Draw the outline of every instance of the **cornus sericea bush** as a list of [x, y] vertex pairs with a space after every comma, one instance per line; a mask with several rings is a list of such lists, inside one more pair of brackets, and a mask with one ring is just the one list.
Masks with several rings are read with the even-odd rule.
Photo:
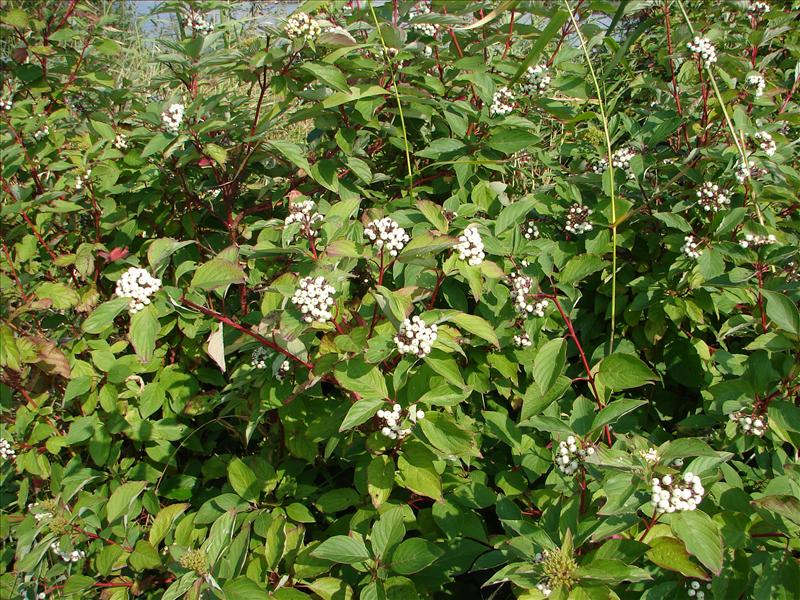
[[372, 221], [365, 227], [364, 232], [365, 235], [382, 253], [385, 249], [391, 257], [396, 257], [402, 249], [410, 240], [410, 238], [404, 229], [395, 221], [389, 217], [385, 217], [380, 219]]
[[413, 354], [421, 358], [431, 353], [433, 343], [437, 340], [437, 325], [433, 324], [428, 326], [419, 316], [415, 315], [409, 319], [405, 319], [401, 325], [397, 334], [394, 338], [398, 351], [402, 354]]
[[324, 277], [320, 276], [315, 277], [307, 276], [299, 280], [295, 291], [292, 297], [292, 302], [300, 312], [304, 321], [308, 323], [315, 322], [323, 323], [329, 321], [333, 316], [330, 309], [334, 304], [333, 295], [336, 289], [329, 285]]
[[[0, 164], [0, 546], [0, 596], [85, 599], [315, 598], [672, 598], [703, 590], [706, 598], [794, 598], [799, 577], [796, 459], [800, 450], [800, 286], [800, 191], [797, 11], [785, 2], [761, 16], [747, 14], [748, 2], [424, 2], [313, 1], [297, 3], [154, 2], [155, 27], [136, 30], [122, 3], [12, 1], [0, 3]], [[200, 10], [215, 32], [182, 20]]]
[[716, 63], [717, 59], [717, 55], [715, 47], [708, 38], [700, 36], [695, 36], [692, 41], [687, 43], [687, 48], [692, 52], [696, 54], [704, 64], [709, 65]]
[[135, 314], [151, 303], [151, 298], [161, 287], [161, 280], [152, 276], [147, 270], [135, 267], [131, 267], [121, 275], [116, 284], [115, 294], [121, 298], [129, 298], [128, 309], [131, 314]]
[[724, 190], [721, 189], [719, 185], [709, 182], [704, 182], [700, 189], [696, 193], [698, 199], [698, 203], [704, 212], [715, 212], [727, 208], [730, 204], [730, 199]]

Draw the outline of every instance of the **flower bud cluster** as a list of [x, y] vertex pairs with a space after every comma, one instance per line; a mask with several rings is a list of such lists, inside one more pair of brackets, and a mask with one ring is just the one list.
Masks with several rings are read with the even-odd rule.
[[551, 82], [551, 78], [547, 65], [543, 63], [533, 67], [528, 66], [526, 74], [526, 81], [520, 86], [524, 95], [536, 95], [544, 93], [549, 87]]
[[696, 580], [691, 580], [693, 581], [687, 582], [687, 594], [689, 597], [696, 598], [696, 600], [704, 600], [705, 596], [705, 592], [701, 588], [704, 584], [707, 591], [712, 589], [712, 584], [710, 583], [700, 582]]
[[69, 563], [73, 563], [77, 562], [82, 559], [86, 556], [84, 550], [74, 550], [70, 552], [65, 552], [61, 550], [60, 545], [58, 541], [53, 541], [50, 546], [50, 549], [54, 552], [60, 557], [62, 561]]
[[188, 550], [180, 557], [179, 562], [183, 568], [193, 571], [201, 576], [207, 574], [208, 570], [208, 557], [202, 549], [191, 549], [193, 550]]
[[114, 148], [121, 150], [128, 149], [128, 142], [126, 136], [123, 134], [117, 134], [112, 144]]
[[459, 259], [468, 261], [469, 265], [476, 266], [482, 263], [485, 257], [483, 241], [475, 225], [469, 225], [458, 238], [459, 243], [454, 247], [459, 253]]
[[743, 239], [739, 240], [739, 245], [743, 248], [755, 248], [776, 243], [776, 236], [772, 234], [765, 236], [756, 234], [746, 233]]
[[759, 131], [753, 136], [758, 143], [760, 150], [770, 157], [774, 155], [777, 149], [776, 143], [770, 133], [763, 131]]
[[710, 182], [705, 182], [697, 192], [698, 202], [701, 208], [706, 212], [715, 212], [723, 209], [730, 205], [730, 198], [718, 185]]
[[289, 215], [284, 219], [285, 226], [289, 226], [293, 223], [300, 223], [303, 235], [307, 237], [316, 237], [316, 233], [315, 228], [319, 222], [323, 221], [324, 217], [320, 214], [316, 212], [316, 204], [311, 200], [302, 200], [304, 201], [294, 202], [289, 205]]
[[[426, 23], [412, 23], [410, 28], [421, 34], [431, 37], [435, 37], [438, 30], [436, 24]], [[408, 13], [408, 18], [412, 20], [417, 17], [429, 14], [431, 13], [431, 8], [427, 2], [423, 1], [413, 6]]]
[[10, 111], [13, 105], [11, 99], [4, 98], [0, 98], [0, 111]]
[[214, 28], [213, 25], [207, 22], [203, 14], [195, 11], [190, 11], [185, 19], [185, 25], [190, 31], [194, 35], [204, 36], [212, 33]]
[[687, 48], [692, 52], [699, 55], [703, 63], [708, 64], [714, 64], [717, 60], [717, 56], [715, 48], [708, 38], [700, 36], [695, 36], [693, 41], [687, 43]]
[[384, 248], [388, 251], [391, 256], [396, 257], [403, 248], [410, 240], [410, 238], [404, 229], [395, 221], [389, 217], [371, 221], [366, 227], [364, 231], [365, 236], [380, 250], [383, 252]]
[[78, 191], [82, 189], [89, 180], [89, 176], [91, 175], [91, 169], [87, 169], [83, 176], [77, 176], [75, 180], [75, 190]]
[[253, 352], [251, 358], [251, 366], [257, 369], [265, 369], [267, 365], [267, 353], [266, 349], [262, 347], [257, 347]]
[[184, 112], [184, 105], [179, 103], [172, 103], [166, 110], [162, 112], [162, 123], [166, 131], [174, 134], [178, 132], [183, 120]]
[[398, 334], [393, 338], [400, 354], [410, 353], [422, 358], [430, 353], [433, 345], [437, 338], [437, 325], [433, 324], [429, 326], [417, 315], [404, 320], [399, 329]]
[[329, 321], [332, 317], [330, 309], [334, 304], [333, 295], [336, 291], [322, 276], [312, 277], [308, 276], [300, 279], [291, 301], [301, 311], [304, 322], [309, 323], [314, 321], [323, 322]]
[[46, 125], [44, 125], [35, 132], [34, 133], [34, 138], [38, 141], [49, 135], [49, 127]]
[[130, 298], [129, 307], [129, 311], [131, 315], [135, 314], [151, 303], [150, 297], [154, 295], [160, 288], [162, 284], [161, 280], [153, 277], [145, 269], [130, 267], [120, 278], [117, 282], [115, 291], [117, 296], [122, 297]]
[[674, 479], [671, 475], [666, 475], [661, 478], [653, 478], [651, 482], [651, 504], [657, 511], [669, 513], [695, 510], [702, 500], [705, 491], [699, 477], [691, 472], [686, 472], [683, 477]]
[[592, 456], [595, 452], [595, 448], [591, 444], [585, 443], [573, 436], [569, 435], [566, 440], [559, 443], [558, 451], [555, 461], [561, 472], [567, 475], [571, 475], [578, 469], [579, 465], [587, 456]]
[[0, 438], [0, 458], [6, 461], [12, 460], [17, 456], [14, 449], [9, 441], [3, 438]]
[[747, 12], [748, 16], [752, 17], [757, 18], [770, 11], [770, 6], [768, 3], [761, 0], [751, 0], [751, 1], [747, 8]]
[[570, 233], [577, 235], [583, 234], [592, 230], [592, 224], [588, 221], [593, 211], [588, 207], [576, 203], [570, 207], [566, 217], [565, 226], [565, 230]]
[[538, 239], [540, 235], [539, 229], [533, 220], [529, 220], [521, 225], [521, 231], [524, 238], [528, 240]]
[[747, 86], [755, 87], [754, 96], [757, 98], [763, 95], [766, 84], [764, 77], [760, 74], [748, 75], [746, 81]]
[[693, 235], [689, 235], [684, 237], [684, 244], [681, 248], [681, 252], [682, 252], [687, 256], [692, 259], [698, 259], [701, 253], [702, 252], [698, 251], [699, 243], [695, 239]]
[[515, 99], [514, 95], [509, 88], [505, 86], [502, 86], [497, 89], [493, 95], [492, 102], [489, 111], [492, 116], [501, 116], [506, 115], [512, 112], [515, 105], [514, 103]]
[[767, 421], [766, 415], [758, 416], [752, 414], [748, 415], [742, 411], [735, 411], [728, 416], [730, 420], [737, 423], [743, 433], [762, 437], [766, 431]]
[[318, 37], [321, 32], [321, 28], [319, 24], [306, 13], [300, 12], [292, 15], [287, 21], [284, 29], [287, 36], [291, 39], [303, 39], [312, 42]]
[[518, 334], [514, 335], [513, 339], [514, 345], [518, 348], [523, 349], [531, 346], [532, 342], [528, 334], [523, 331]]

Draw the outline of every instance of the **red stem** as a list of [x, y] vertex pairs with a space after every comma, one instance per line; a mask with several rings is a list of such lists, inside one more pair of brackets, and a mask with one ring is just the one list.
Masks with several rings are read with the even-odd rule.
[[510, 48], [512, 42], [512, 38], [514, 29], [515, 19], [515, 12], [516, 11], [512, 10], [510, 20], [508, 35], [506, 42], [504, 51], [501, 59], [505, 59]]
[[764, 308], [764, 304], [762, 291], [763, 287], [763, 266], [760, 264], [756, 264], [756, 272], [758, 284], [758, 300], [757, 300], [760, 312], [762, 329], [765, 334], [767, 331], [767, 317]]
[[18, 276], [6, 244], [2, 242], [2, 248], [7, 260], [10, 267], [12, 276], [15, 281], [21, 295], [23, 303], [27, 303], [28, 299], [21, 282]]

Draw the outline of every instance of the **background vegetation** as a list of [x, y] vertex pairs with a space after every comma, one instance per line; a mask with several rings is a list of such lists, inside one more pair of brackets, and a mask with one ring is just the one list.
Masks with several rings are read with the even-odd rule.
[[[0, 118], [2, 253], [0, 257], [0, 595], [9, 598], [411, 599], [416, 598], [794, 598], [798, 578], [800, 383], [798, 103], [800, 44], [797, 9], [781, 2], [608, 1], [310, 1], [275, 23], [224, 2], [161, 2], [155, 10], [177, 26], [146, 30], [119, 2], [5, 2], [2, 7]], [[321, 308], [297, 290], [310, 287], [333, 299]], [[378, 218], [395, 247], [374, 243]]]

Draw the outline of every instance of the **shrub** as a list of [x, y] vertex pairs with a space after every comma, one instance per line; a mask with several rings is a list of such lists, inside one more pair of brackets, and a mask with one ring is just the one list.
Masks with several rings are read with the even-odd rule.
[[219, 3], [158, 5], [182, 19], [177, 38], [158, 40], [152, 80], [138, 80], [126, 37], [96, 5], [72, 2], [11, 4], [3, 9], [2, 162], [1, 474], [0, 587], [5, 597], [296, 599], [477, 597], [560, 598], [790, 598], [798, 577], [800, 407], [797, 159], [798, 12], [761, 3], [456, 2], [307, 2], [285, 22], [248, 28]]

